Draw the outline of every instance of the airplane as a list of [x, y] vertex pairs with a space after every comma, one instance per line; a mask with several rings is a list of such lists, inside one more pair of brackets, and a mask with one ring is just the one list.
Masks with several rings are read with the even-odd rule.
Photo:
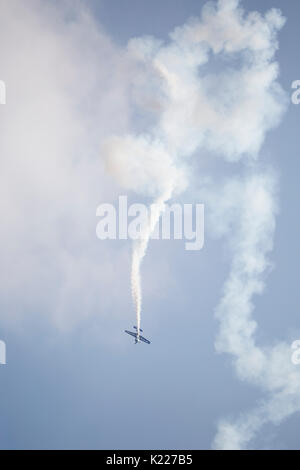
[[[134, 337], [135, 339], [135, 344], [142, 341], [143, 342], [148, 343], [146, 344], [151, 344], [150, 341], [145, 338], [136, 332], [132, 332], [127, 330], [125, 330], [125, 334], [126, 333]], [[132, 327], [138, 331], [136, 326]], [[138, 330], [141, 332], [143, 332], [143, 330], [141, 329]]]

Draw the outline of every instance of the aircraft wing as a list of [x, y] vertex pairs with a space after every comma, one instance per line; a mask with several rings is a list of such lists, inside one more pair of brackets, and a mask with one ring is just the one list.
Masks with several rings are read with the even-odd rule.
[[[144, 342], [148, 344], [151, 344], [149, 340], [148, 340], [142, 336], [140, 334], [139, 339], [139, 340]], [[127, 330], [125, 330], [126, 333], [132, 336], [137, 339], [137, 333], [132, 332]]]
[[149, 340], [148, 340], [142, 336], [139, 336], [139, 339], [144, 342], [148, 344], [151, 344]]
[[136, 338], [137, 337], [137, 333], [134, 333], [127, 330], [125, 330], [126, 333]]

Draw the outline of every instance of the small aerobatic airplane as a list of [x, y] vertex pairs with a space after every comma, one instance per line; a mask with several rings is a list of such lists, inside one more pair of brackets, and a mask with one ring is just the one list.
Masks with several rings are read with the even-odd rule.
[[[126, 333], [134, 337], [135, 339], [135, 344], [142, 341], [148, 344], [150, 344], [150, 341], [145, 338], [137, 333], [138, 332], [133, 332], [126, 330], [125, 329], [125, 333]], [[136, 326], [132, 327], [137, 330], [137, 328]], [[142, 332], [144, 331], [140, 329], [140, 332]]]

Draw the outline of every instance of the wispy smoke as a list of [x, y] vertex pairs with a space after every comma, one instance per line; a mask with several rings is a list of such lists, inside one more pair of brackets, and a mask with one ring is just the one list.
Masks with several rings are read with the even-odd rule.
[[[142, 299], [140, 269], [150, 236], [166, 201], [185, 189], [196, 160], [206, 179], [206, 158], [222, 157], [228, 162], [240, 162], [244, 165], [243, 176], [228, 179], [223, 185], [215, 182], [204, 191], [212, 230], [228, 238], [233, 257], [231, 271], [216, 313], [221, 327], [216, 342], [217, 351], [232, 355], [236, 371], [240, 378], [258, 386], [266, 393], [266, 399], [237, 419], [220, 421], [214, 444], [216, 448], [247, 448], [265, 422], [277, 423], [300, 408], [300, 374], [290, 361], [290, 350], [287, 344], [259, 347], [255, 339], [256, 324], [252, 317], [253, 297], [263, 291], [275, 229], [277, 181], [273, 170], [260, 167], [258, 156], [267, 131], [279, 123], [285, 108], [285, 96], [278, 82], [278, 66], [273, 57], [278, 47], [277, 35], [285, 20], [275, 8], [262, 15], [256, 12], [245, 14], [237, 0], [222, 0], [206, 4], [200, 18], [194, 18], [172, 32], [166, 43], [150, 37], [132, 39], [125, 50], [114, 45], [79, 1], [69, 9], [70, 2], [52, 2], [12, 0], [0, 3], [0, 37], [1, 65], [6, 74], [5, 79], [14, 91], [0, 121], [3, 131], [0, 142], [2, 203], [0, 209], [2, 223], [1, 254], [2, 271], [0, 287], [1, 301], [13, 319], [19, 311], [43, 311], [62, 326], [93, 312], [106, 311], [116, 275], [112, 267], [111, 253], [91, 241], [95, 221], [90, 209], [112, 194], [99, 154], [99, 140], [103, 143], [101, 153], [109, 170], [123, 187], [140, 195], [152, 198], [156, 210], [133, 249], [132, 272], [132, 288], [139, 328]], [[33, 216], [24, 221], [24, 213]]]
[[112, 197], [103, 163], [99, 158], [99, 140], [117, 130], [128, 129], [129, 64], [121, 59], [123, 51], [116, 47], [88, 12], [82, 1], [66, 2], [51, 2], [40, 0], [12, 0], [8, 2], [0, 0], [0, 50], [1, 72], [10, 91], [6, 106], [1, 108], [0, 119], [1, 136], [0, 143], [0, 180], [1, 194], [0, 215], [2, 222], [0, 254], [1, 261], [0, 282], [1, 320], [14, 323], [17, 317], [42, 311], [41, 317], [61, 328], [68, 328], [97, 314], [100, 322], [111, 304], [111, 281], [120, 275], [118, 283], [121, 290], [123, 273], [113, 271], [112, 252], [93, 240], [95, 221], [94, 207], [101, 201]]
[[[233, 257], [232, 268], [216, 313], [220, 323], [220, 330], [216, 343], [217, 351], [233, 354], [235, 367], [240, 378], [254, 383], [268, 392], [272, 398], [258, 406], [254, 412], [233, 423], [221, 422], [213, 445], [218, 448], [245, 448], [264, 422], [279, 420], [297, 408], [297, 399], [288, 407], [285, 397], [299, 388], [299, 379], [290, 365], [287, 345], [281, 345], [271, 348], [258, 348], [254, 336], [256, 325], [251, 316], [253, 308], [253, 296], [263, 291], [265, 274], [269, 265], [267, 256], [272, 248], [276, 209], [276, 179], [271, 169], [261, 170], [257, 161], [259, 152], [268, 130], [278, 124], [285, 109], [286, 100], [278, 81], [278, 66], [273, 57], [278, 47], [277, 33], [285, 21], [279, 10], [273, 9], [262, 15], [257, 12], [245, 13], [237, 0], [220, 0], [204, 6], [201, 18], [194, 18], [171, 33], [169, 42], [165, 44], [150, 37], [130, 40], [127, 52], [141, 64], [135, 83], [136, 106], [142, 105], [156, 119], [150, 130], [137, 137], [130, 135], [114, 138], [106, 143], [109, 166], [128, 189], [153, 195], [162, 202], [173, 194], [166, 189], [171, 174], [177, 173], [174, 187], [178, 191], [177, 185], [181, 174], [187, 173], [192, 166], [192, 158], [204, 159], [204, 151], [222, 156], [229, 162], [241, 161], [245, 163], [243, 179], [230, 179], [221, 193], [218, 184], [212, 187], [207, 197], [213, 229], [229, 237]], [[143, 240], [136, 244], [133, 255], [132, 285], [139, 319], [141, 304], [140, 281], [140, 265], [147, 248], [151, 227]], [[147, 83], [147, 89], [143, 91], [141, 84]]]
[[145, 226], [145, 230], [141, 234], [141, 238], [134, 243], [132, 259], [131, 281], [132, 291], [132, 295], [136, 309], [136, 314], [138, 337], [139, 337], [141, 322], [142, 294], [140, 269], [142, 261], [146, 253], [149, 241], [152, 234], [153, 233], [160, 216], [164, 210], [166, 201], [170, 200], [172, 193], [172, 188], [171, 188], [157, 198], [152, 206], [151, 215]]
[[154, 196], [150, 219], [146, 221], [140, 234], [140, 238], [134, 242], [132, 258], [131, 279], [131, 286], [133, 301], [135, 306], [138, 336], [140, 331], [141, 321], [142, 295], [140, 270], [142, 261], [146, 253], [150, 238], [155, 228], [161, 214], [164, 211], [165, 203], [172, 197], [173, 191], [183, 186], [185, 178], [183, 172], [175, 166], [170, 154], [165, 150], [164, 143], [155, 136], [155, 131], [152, 135], [135, 137], [130, 135], [122, 138], [118, 137], [114, 137], [107, 140], [103, 146], [103, 151], [107, 159], [107, 167], [111, 173], [115, 176], [124, 187], [144, 194]]

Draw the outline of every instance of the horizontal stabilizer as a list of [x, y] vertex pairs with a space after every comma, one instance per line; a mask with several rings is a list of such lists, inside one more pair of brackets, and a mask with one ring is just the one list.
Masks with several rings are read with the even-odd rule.
[[[135, 326], [132, 327], [137, 330], [137, 327]], [[143, 330], [141, 329], [138, 330], [141, 332], [143, 332]]]

